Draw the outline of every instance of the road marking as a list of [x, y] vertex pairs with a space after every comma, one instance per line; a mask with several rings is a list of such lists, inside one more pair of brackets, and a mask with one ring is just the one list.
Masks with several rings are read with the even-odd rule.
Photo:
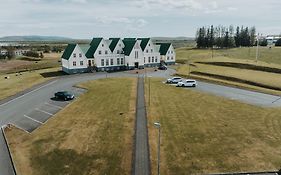
[[[29, 134], [31, 133], [25, 129], [21, 127], [16, 124], [12, 123], [9, 123], [12, 125], [19, 129], [20, 129], [28, 133]], [[14, 120], [14, 122], [15, 122], [15, 121]]]
[[52, 106], [59, 109], [64, 109], [62, 107], [48, 103], [46, 101], [45, 105], [46, 104], [50, 106]]
[[43, 124], [43, 123], [37, 120], [30, 117], [26, 115], [23, 116], [34, 121], [38, 123]]
[[51, 116], [55, 115], [53, 114], [48, 112], [37, 108], [34, 110], [36, 110], [43, 113], [47, 114]]
[[11, 100], [5, 103], [0, 105], [0, 107], [3, 106], [4, 106], [12, 102], [25, 96], [39, 90], [52, 84], [58, 81], [59, 80], [54, 80], [56, 81], [53, 81], [45, 85], [31, 91], [18, 97]]

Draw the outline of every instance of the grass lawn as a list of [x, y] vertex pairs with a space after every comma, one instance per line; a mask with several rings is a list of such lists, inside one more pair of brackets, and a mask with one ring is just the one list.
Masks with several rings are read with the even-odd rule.
[[[211, 58], [212, 53], [211, 50], [198, 49], [186, 48], [181, 48], [177, 49], [177, 62], [183, 63], [187, 62], [191, 63], [196, 66], [191, 66], [190, 69], [191, 72], [199, 72], [235, 78], [278, 88], [281, 87], [280, 81], [281, 75], [280, 73], [272, 73], [259, 70], [252, 70], [235, 67], [220, 66], [208, 64], [201, 64], [196, 62], [203, 62], [214, 63], [218, 62], [227, 63], [231, 63], [244, 64], [262, 67], [275, 68], [281, 70], [281, 48], [273, 48], [271, 49], [263, 47], [265, 48], [260, 48], [260, 58], [257, 64], [255, 61], [255, 48], [241, 48], [218, 50], [214, 50], [214, 56], [215, 57]], [[211, 77], [200, 75], [200, 76], [192, 74], [193, 78], [201, 78], [212, 81], [248, 88], [268, 93], [281, 95], [281, 91], [272, 90], [251, 85], [239, 82], [236, 82], [225, 79], [225, 80], [218, 79]], [[189, 71], [189, 67], [185, 64], [180, 64], [177, 68], [177, 73], [180, 75], [187, 76]]]
[[85, 83], [80, 86], [89, 90], [81, 96], [51, 119], [44, 125], [31, 134], [25, 133], [17, 129], [12, 129], [7, 132], [9, 142], [17, 169], [23, 175], [77, 175], [106, 174], [130, 174], [131, 167], [134, 127], [136, 92], [136, 79], [132, 78], [104, 79]]
[[[151, 79], [151, 108], [148, 109], [148, 119], [150, 146], [153, 174], [156, 174], [156, 162], [157, 130], [153, 126], [153, 122], [160, 120], [162, 130], [161, 145], [161, 174], [194, 174], [211, 173], [234, 172], [256, 171], [279, 170], [281, 166], [281, 120], [280, 115], [281, 109], [275, 108], [262, 108], [195, 91], [196, 90], [178, 88], [164, 84], [161, 79]], [[148, 89], [146, 89], [146, 96], [148, 100]], [[148, 88], [148, 82], [145, 87]]]
[[[42, 83], [46, 81], [51, 79], [53, 77], [45, 77], [41, 75], [45, 73], [48, 73], [57, 72], [61, 69], [57, 68], [50, 68], [52, 69], [35, 70], [37, 71], [27, 72], [23, 72], [22, 75], [15, 76], [17, 75], [15, 73], [11, 74], [0, 74], [0, 100], [15, 94], [31, 87], [37, 84]], [[11, 77], [9, 79], [5, 79], [6, 75], [7, 76]]]
[[[238, 61], [245, 60], [251, 61], [255, 61], [256, 57], [256, 48], [254, 47], [249, 48], [245, 47], [247, 48], [242, 48], [224, 49], [214, 50], [213, 54], [214, 58], [214, 59], [219, 58], [224, 58], [233, 59]], [[193, 61], [201, 61], [205, 59], [208, 59], [212, 58], [212, 51], [207, 49], [196, 49], [185, 47], [186, 48], [182, 48], [176, 49], [177, 59], [179, 62], [188, 60]], [[281, 65], [281, 47], [274, 47], [270, 49], [267, 47], [259, 47], [259, 57], [258, 61], [263, 62], [270, 64], [277, 64]]]

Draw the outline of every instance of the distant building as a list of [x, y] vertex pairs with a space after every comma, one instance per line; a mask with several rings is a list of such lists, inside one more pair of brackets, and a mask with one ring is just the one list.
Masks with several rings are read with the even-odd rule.
[[173, 46], [169, 43], [155, 45], [150, 38], [124, 38], [123, 40], [119, 38], [109, 38], [107, 41], [103, 38], [93, 38], [90, 44], [69, 44], [65, 50], [62, 56], [62, 70], [69, 74], [77, 73], [88, 72], [92, 70], [101, 71], [112, 71], [134, 69], [142, 69], [145, 67], [155, 67], [161, 64], [169, 64], [167, 65], [175, 64], [176, 56]]
[[267, 36], [266, 37], [266, 38], [268, 45], [274, 45], [277, 41], [277, 40], [281, 38], [281, 35], [269, 35]]
[[[13, 54], [17, 57], [22, 56], [29, 51], [31, 50], [27, 49], [23, 49], [25, 50], [21, 49], [15, 49], [14, 51], [13, 49]], [[6, 49], [1, 49], [0, 52], [1, 55], [8, 55], [8, 50]]]

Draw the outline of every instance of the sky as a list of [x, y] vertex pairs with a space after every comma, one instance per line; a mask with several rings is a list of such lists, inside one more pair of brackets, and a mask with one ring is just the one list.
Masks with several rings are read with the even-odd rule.
[[255, 26], [258, 32], [264, 35], [273, 34], [281, 34], [281, 9], [281, 0], [0, 0], [1, 7], [0, 14], [0, 36], [23, 35], [32, 35], [61, 36], [79, 39], [87, 39], [98, 36], [103, 37], [176, 37], [182, 36], [189, 37], [194, 37], [198, 27], [213, 25]]

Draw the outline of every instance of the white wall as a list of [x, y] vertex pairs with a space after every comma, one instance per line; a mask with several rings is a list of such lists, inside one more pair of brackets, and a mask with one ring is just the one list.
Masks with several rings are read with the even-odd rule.
[[[160, 63], [160, 55], [159, 51], [156, 51], [153, 43], [151, 40], [152, 39], [150, 39], [143, 53], [144, 57], [144, 64], [147, 64]], [[150, 59], [150, 63], [149, 61]]]
[[165, 62], [175, 62], [176, 60], [176, 55], [174, 47], [171, 45], [166, 55]]
[[[137, 40], [134, 47], [131, 52], [129, 56], [125, 56], [125, 64], [127, 67], [127, 63], [130, 67], [135, 66], [135, 62], [138, 62], [139, 64], [139, 66], [144, 66], [144, 57], [143, 52], [140, 46], [140, 42], [142, 41], [138, 40]], [[138, 58], [136, 58], [136, 51], [138, 54]]]
[[[76, 45], [76, 46], [68, 61], [68, 67], [65, 68], [72, 69], [78, 69], [87, 68], [88, 66], [88, 60], [80, 48], [79, 45]], [[80, 65], [80, 61], [83, 61], [83, 65]], [[73, 66], [73, 62], [76, 62], [76, 66]], [[74, 54], [76, 54], [76, 57], [74, 57]], [[80, 56], [79, 54], [81, 54], [81, 58]]]

